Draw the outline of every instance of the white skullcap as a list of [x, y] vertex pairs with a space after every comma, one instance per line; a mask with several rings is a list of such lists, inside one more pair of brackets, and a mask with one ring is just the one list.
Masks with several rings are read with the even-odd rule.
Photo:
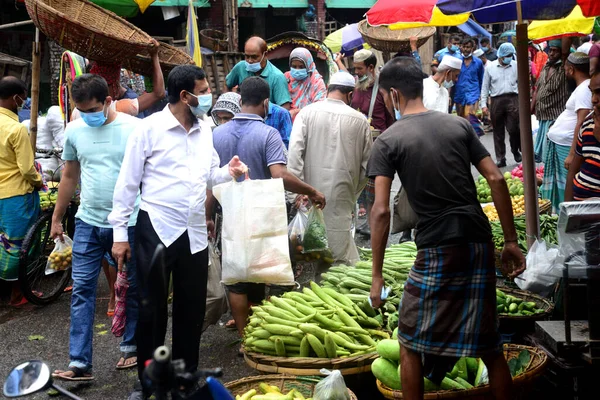
[[362, 49], [354, 53], [353, 60], [355, 62], [363, 62], [369, 58], [373, 56], [373, 55], [372, 51], [364, 49]]
[[444, 56], [441, 62], [438, 67], [438, 71], [444, 71], [448, 69], [455, 69], [460, 70], [462, 66], [462, 60], [452, 56], [448, 55], [447, 55], [445, 56]]
[[478, 49], [474, 51], [473, 54], [474, 57], [481, 57], [484, 53], [485, 52], [481, 49]]
[[347, 72], [343, 71], [339, 71], [332, 75], [332, 76], [329, 82], [329, 85], [335, 85], [347, 87], [355, 87], [355, 79], [352, 75]]

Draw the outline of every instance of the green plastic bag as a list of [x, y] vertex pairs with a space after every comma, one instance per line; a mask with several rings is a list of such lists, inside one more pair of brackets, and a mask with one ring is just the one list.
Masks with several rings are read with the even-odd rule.
[[327, 231], [322, 210], [314, 206], [309, 210], [307, 226], [304, 235], [303, 244], [304, 248], [303, 253], [320, 252], [328, 250], [329, 246], [328, 247]]

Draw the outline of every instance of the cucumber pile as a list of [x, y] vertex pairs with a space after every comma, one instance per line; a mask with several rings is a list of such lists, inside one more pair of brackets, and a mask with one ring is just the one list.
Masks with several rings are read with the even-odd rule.
[[[457, 362], [449, 373], [448, 372], [439, 386], [428, 379], [424, 377], [424, 383], [425, 391], [454, 390], [461, 390], [470, 389], [474, 387], [487, 384], [489, 380], [486, 366], [481, 359], [466, 357], [462, 357]], [[376, 348], [380, 357], [374, 361], [371, 366], [371, 370], [374, 376], [381, 382], [388, 387], [394, 390], [402, 390], [401, 380], [400, 355], [400, 345], [397, 339], [397, 330], [395, 330], [390, 340], [383, 340], [378, 343]], [[527, 350], [523, 350], [518, 356], [510, 359], [508, 363], [511, 374], [514, 377], [524, 372], [529, 364], [530, 359], [530, 355]]]
[[271, 296], [269, 301], [265, 301], [259, 306], [252, 307], [253, 313], [245, 330], [243, 343], [247, 351], [282, 357], [301, 357], [338, 358], [373, 353], [378, 340], [389, 338], [389, 334], [380, 330], [382, 323], [381, 319], [375, 318], [376, 313], [369, 305], [362, 303], [360, 307], [345, 295], [330, 288], [322, 288], [311, 281], [311, 289], [305, 287], [302, 292], [287, 292], [281, 297]]
[[514, 296], [508, 295], [496, 288], [497, 310], [499, 314], [514, 316], [529, 316], [544, 312], [544, 309], [537, 308], [537, 304], [534, 302], [527, 302]]

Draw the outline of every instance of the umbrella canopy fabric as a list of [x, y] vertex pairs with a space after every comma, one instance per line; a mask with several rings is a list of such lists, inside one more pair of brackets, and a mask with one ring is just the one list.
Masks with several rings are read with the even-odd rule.
[[[414, 22], [427, 24], [432, 21], [432, 17], [436, 8], [445, 16], [453, 16], [470, 12], [477, 23], [486, 24], [508, 22], [518, 20], [516, 0], [405, 0], [400, 8], [397, 0], [379, 0], [367, 13], [367, 19], [370, 25], [390, 25], [402, 22], [407, 23]], [[566, 17], [572, 11], [575, 6], [579, 5], [584, 16], [588, 17], [600, 15], [600, 1], [596, 0], [521, 0], [522, 20], [552, 20]], [[458, 24], [446, 24], [445, 26], [453, 26]]]
[[458, 24], [458, 28], [469, 36], [474, 37], [480, 36], [485, 37], [491, 39], [491, 33], [489, 32], [470, 18], [466, 23], [459, 25]]
[[202, 67], [202, 60], [198, 28], [197, 20], [194, 5], [192, 0], [189, 0], [188, 7], [187, 32], [186, 38], [187, 48], [187, 53], [191, 56], [195, 63], [198, 67]]
[[156, 0], [92, 0], [90, 1], [108, 10], [113, 12], [119, 16], [128, 18], [133, 17], [137, 15], [139, 11], [144, 12], [148, 6]]
[[589, 34], [593, 32], [595, 22], [595, 18], [586, 18], [583, 13], [580, 7], [576, 6], [574, 9], [566, 18], [562, 19], [547, 21], [535, 21], [530, 24], [528, 28], [528, 37], [536, 42], [540, 42], [554, 39], [562, 37], [575, 36], [581, 36]]
[[332, 52], [336, 53], [340, 52], [347, 55], [358, 49], [365, 48], [370, 48], [370, 46], [364, 42], [364, 40], [358, 29], [358, 22], [353, 24], [347, 25], [340, 29], [332, 33], [325, 38], [323, 42]]

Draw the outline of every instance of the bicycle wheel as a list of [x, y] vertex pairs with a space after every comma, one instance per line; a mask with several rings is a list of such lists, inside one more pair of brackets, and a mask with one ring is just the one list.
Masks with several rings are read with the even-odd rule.
[[61, 271], [57, 271], [49, 275], [45, 275], [47, 260], [55, 245], [54, 241], [50, 236], [52, 214], [52, 210], [43, 213], [35, 223], [29, 230], [24, 240], [20, 255], [19, 275], [19, 279], [24, 297], [33, 304], [40, 305], [46, 305], [57, 299], [63, 292], [71, 277], [71, 268]]

